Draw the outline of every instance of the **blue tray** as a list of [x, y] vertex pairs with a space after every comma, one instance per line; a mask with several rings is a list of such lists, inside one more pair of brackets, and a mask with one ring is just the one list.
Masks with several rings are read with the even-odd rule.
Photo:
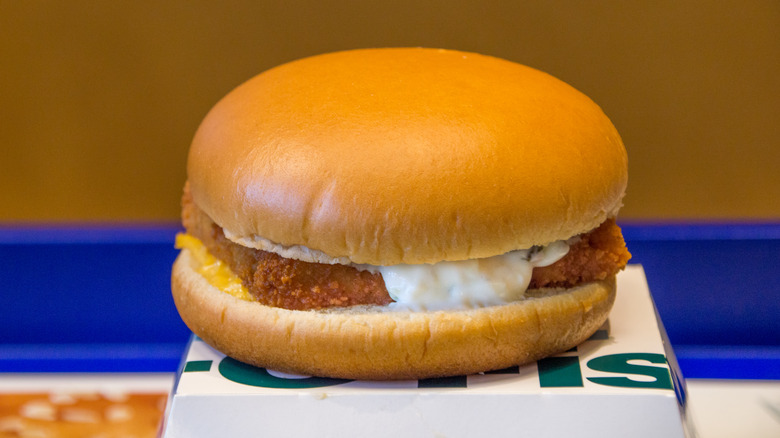
[[[179, 226], [174, 224], [144, 225], [0, 226], [0, 274], [3, 282], [0, 312], [0, 372], [175, 372], [190, 334], [178, 316], [169, 293], [170, 269], [177, 252], [171, 244]], [[780, 224], [650, 224], [622, 223], [623, 231], [635, 263], [643, 263], [654, 298], [685, 377], [697, 378], [780, 379]]]

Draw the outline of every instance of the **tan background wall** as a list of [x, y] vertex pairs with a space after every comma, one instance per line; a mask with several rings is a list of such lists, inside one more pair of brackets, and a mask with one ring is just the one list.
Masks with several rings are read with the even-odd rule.
[[223, 94], [258, 72], [289, 60], [322, 52], [369, 46], [431, 46], [475, 51], [507, 58], [550, 72], [585, 92], [604, 108], [624, 137], [630, 156], [630, 187], [622, 217], [631, 219], [778, 220], [780, 211], [780, 1], [543, 1], [311, 1], [161, 2], [115, 1], [0, 1], [0, 222], [35, 221], [176, 220], [188, 144], [202, 116]]

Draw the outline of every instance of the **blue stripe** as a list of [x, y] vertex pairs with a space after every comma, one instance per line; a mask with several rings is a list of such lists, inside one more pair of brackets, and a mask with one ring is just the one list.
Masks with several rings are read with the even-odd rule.
[[164, 343], [120, 344], [28, 344], [16, 345], [12, 344], [0, 345], [0, 372], [175, 372], [181, 360], [186, 347], [185, 343]]
[[0, 245], [23, 244], [27, 245], [40, 244], [172, 244], [176, 233], [182, 229], [181, 224], [170, 222], [162, 223], [139, 223], [117, 224], [104, 223], [96, 224], [48, 224], [0, 225]]
[[644, 223], [627, 220], [618, 222], [627, 241], [683, 241], [720, 240], [780, 240], [780, 223], [774, 222], [754, 223]]
[[674, 347], [675, 353], [685, 378], [712, 379], [745, 379], [768, 380], [780, 380], [780, 346], [725, 346], [703, 345], [678, 345]]

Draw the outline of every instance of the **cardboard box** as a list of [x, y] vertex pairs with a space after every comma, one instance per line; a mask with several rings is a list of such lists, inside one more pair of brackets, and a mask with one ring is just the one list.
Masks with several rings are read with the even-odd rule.
[[684, 384], [656, 313], [641, 266], [631, 264], [618, 278], [618, 296], [608, 322], [587, 341], [571, 351], [524, 366], [484, 374], [415, 381], [385, 382], [350, 381], [287, 375], [244, 365], [219, 353], [197, 338], [191, 341], [169, 401], [164, 431], [165, 438], [201, 437], [330, 437], [359, 436], [384, 437], [588, 437], [687, 437], [684, 405], [685, 395]]

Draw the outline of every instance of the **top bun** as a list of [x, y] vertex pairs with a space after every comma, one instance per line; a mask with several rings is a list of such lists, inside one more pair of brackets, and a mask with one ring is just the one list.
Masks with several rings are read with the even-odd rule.
[[586, 96], [554, 77], [531, 68], [493, 57], [455, 51], [418, 48], [352, 50], [305, 58], [266, 71], [234, 89], [209, 112], [197, 131], [189, 153], [188, 178], [194, 202], [234, 241], [255, 247], [298, 248], [338, 260], [377, 265], [429, 263], [491, 256], [567, 238], [590, 230], [618, 212], [627, 183], [627, 155], [618, 133], [600, 108]]

